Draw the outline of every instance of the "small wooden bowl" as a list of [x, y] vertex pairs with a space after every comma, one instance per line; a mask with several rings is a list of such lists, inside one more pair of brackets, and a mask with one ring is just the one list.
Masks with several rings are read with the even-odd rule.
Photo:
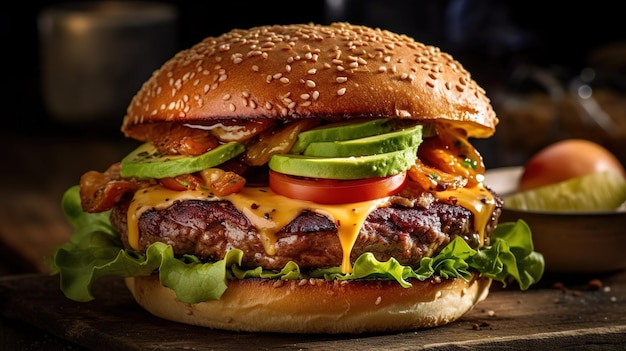
[[[557, 212], [523, 211], [508, 209], [505, 203], [499, 222], [515, 221], [522, 218], [531, 228], [536, 251], [544, 255], [547, 272], [562, 273], [599, 273], [616, 271], [626, 269], [626, 211], [590, 212]], [[486, 175], [485, 184], [502, 196], [515, 191], [522, 170], [521, 166], [490, 170]]]

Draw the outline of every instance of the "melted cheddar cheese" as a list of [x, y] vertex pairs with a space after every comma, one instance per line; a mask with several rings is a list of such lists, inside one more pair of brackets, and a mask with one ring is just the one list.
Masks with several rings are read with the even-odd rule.
[[241, 191], [221, 198], [213, 196], [203, 191], [178, 191], [170, 190], [159, 185], [155, 185], [138, 191], [131, 202], [127, 216], [129, 245], [135, 249], [139, 249], [139, 237], [138, 220], [143, 212], [152, 209], [165, 209], [178, 200], [184, 200], [197, 199], [210, 201], [225, 200], [230, 201], [252, 224], [259, 232], [265, 251], [270, 255], [275, 254], [276, 233], [292, 221], [305, 210], [313, 211], [330, 219], [336, 225], [343, 252], [342, 265], [342, 272], [347, 273], [351, 272], [350, 253], [360, 230], [368, 215], [377, 208], [388, 206], [388, 197], [370, 201], [337, 205], [328, 205], [314, 204], [310, 202], [293, 199], [276, 194], [268, 187], [253, 187], [245, 188]]
[[445, 191], [436, 192], [435, 195], [440, 201], [455, 205], [459, 205], [471, 211], [474, 216], [473, 228], [479, 235], [481, 246], [484, 243], [485, 229], [495, 208], [496, 204], [494, 197], [480, 182], [477, 186], [467, 188], [463, 188]]

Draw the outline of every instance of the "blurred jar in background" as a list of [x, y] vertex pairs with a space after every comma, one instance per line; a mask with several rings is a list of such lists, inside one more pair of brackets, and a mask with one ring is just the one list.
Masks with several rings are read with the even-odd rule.
[[592, 51], [586, 61], [587, 66], [575, 74], [552, 68], [529, 66], [519, 66], [511, 78], [518, 90], [510, 90], [495, 99], [495, 105], [500, 121], [496, 135], [501, 146], [498, 157], [501, 165], [519, 165], [524, 163], [536, 152], [547, 145], [566, 138], [582, 138], [601, 144], [615, 154], [622, 163], [626, 166], [626, 43], [615, 43]]
[[569, 95], [562, 100], [560, 106], [561, 110], [560, 127], [568, 136], [588, 139], [603, 145], [614, 153], [626, 167], [626, 42], [615, 42], [600, 47], [590, 52], [587, 62], [588, 66], [581, 70], [580, 74], [569, 81], [568, 86]]
[[110, 1], [60, 3], [43, 9], [38, 16], [38, 26], [40, 42], [40, 53], [42, 92], [44, 106], [54, 120], [67, 124], [81, 125], [118, 126], [132, 97], [153, 72], [175, 53], [177, 42], [177, 10], [171, 6], [157, 3]]
[[515, 166], [523, 164], [536, 152], [558, 139], [562, 137], [559, 128], [559, 103], [564, 98], [566, 94], [558, 73], [544, 68], [522, 64], [516, 67], [509, 80], [510, 87], [494, 97], [493, 101], [499, 120], [495, 136], [499, 146], [497, 154], [499, 166]]

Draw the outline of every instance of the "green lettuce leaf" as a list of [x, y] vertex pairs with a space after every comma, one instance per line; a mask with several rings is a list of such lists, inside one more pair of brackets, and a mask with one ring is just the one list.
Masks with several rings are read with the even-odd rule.
[[220, 298], [227, 288], [228, 280], [253, 278], [280, 279], [324, 278], [328, 280], [379, 279], [396, 280], [402, 287], [411, 287], [410, 279], [424, 280], [433, 277], [470, 279], [472, 271], [479, 271], [482, 275], [506, 284], [515, 280], [523, 291], [541, 279], [544, 271], [543, 255], [534, 251], [530, 227], [523, 221], [499, 224], [491, 238], [491, 244], [478, 250], [472, 249], [465, 241], [458, 237], [454, 239], [434, 257], [422, 259], [418, 267], [403, 266], [393, 258], [385, 262], [378, 261], [371, 253], [364, 253], [353, 263], [353, 273], [342, 273], [339, 267], [302, 272], [296, 263], [290, 261], [281, 271], [268, 271], [261, 268], [247, 269], [241, 267], [243, 252], [237, 249], [230, 250], [222, 260], [212, 263], [204, 263], [194, 256], [175, 257], [171, 246], [161, 243], [154, 243], [142, 254], [133, 250], [123, 249], [119, 236], [113, 229], [108, 219], [109, 213], [90, 214], [83, 212], [80, 203], [79, 189], [76, 185], [66, 192], [62, 200], [63, 211], [75, 230], [69, 242], [55, 249], [51, 266], [52, 273], [60, 275], [60, 287], [65, 296], [76, 301], [89, 301], [94, 299], [91, 290], [93, 283], [103, 276], [118, 276], [122, 277], [145, 276], [158, 273], [162, 284], [172, 289], [181, 302], [194, 303]]

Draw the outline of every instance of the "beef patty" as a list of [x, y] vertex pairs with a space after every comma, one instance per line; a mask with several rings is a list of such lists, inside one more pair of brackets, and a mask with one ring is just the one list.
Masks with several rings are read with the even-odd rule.
[[[187, 200], [176, 202], [168, 208], [161, 210], [152, 209], [143, 213], [139, 220], [139, 251], [143, 251], [154, 242], [162, 242], [172, 246], [175, 255], [192, 254], [204, 261], [216, 261], [222, 259], [228, 250], [238, 248], [244, 252], [242, 266], [249, 268], [260, 267], [277, 271], [290, 261], [297, 263], [301, 269], [340, 266], [343, 254], [336, 226], [327, 217], [306, 210], [276, 234], [275, 255], [266, 253], [259, 233], [249, 220], [228, 201]], [[405, 207], [397, 205], [374, 210], [367, 218], [359, 233], [351, 253], [352, 262], [363, 253], [370, 252], [381, 262], [393, 257], [404, 265], [417, 266], [422, 258], [436, 254], [454, 238], [460, 236], [473, 248], [479, 247], [479, 237], [473, 229], [473, 213], [462, 207], [435, 201], [427, 207]], [[121, 235], [125, 246], [129, 248], [127, 230], [127, 212], [129, 201], [125, 200], [117, 204], [111, 211], [111, 223]], [[484, 235], [487, 241], [497, 222], [501, 209], [500, 200]]]

